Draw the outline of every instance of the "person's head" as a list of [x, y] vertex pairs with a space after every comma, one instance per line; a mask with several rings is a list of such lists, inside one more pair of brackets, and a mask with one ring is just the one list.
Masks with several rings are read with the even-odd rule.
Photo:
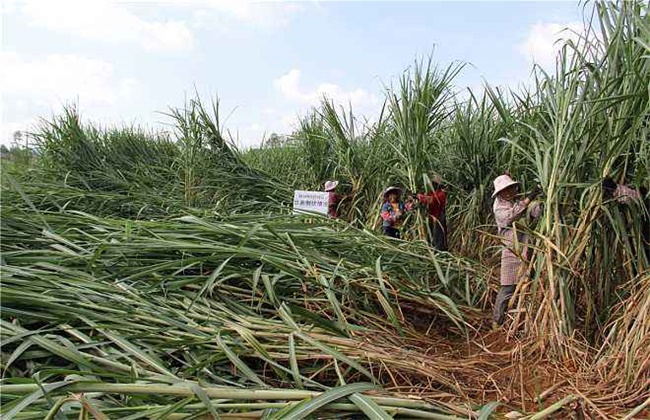
[[384, 192], [384, 199], [390, 201], [388, 202], [394, 203], [398, 201], [400, 196], [401, 191], [399, 188], [391, 186], [387, 188]]
[[430, 178], [431, 185], [433, 190], [438, 190], [443, 188], [443, 181], [442, 177], [436, 174], [433, 174]]
[[610, 177], [605, 177], [602, 181], [603, 194], [604, 198], [609, 199], [613, 198], [617, 185], [615, 181]]
[[508, 175], [504, 174], [497, 177], [494, 181], [494, 192], [492, 197], [498, 197], [503, 200], [512, 201], [518, 192], [519, 190], [519, 183], [515, 181]]
[[514, 185], [508, 187], [502, 190], [497, 194], [500, 199], [507, 201], [513, 201], [515, 197], [518, 193], [519, 192], [519, 188], [518, 184], [514, 184]]
[[338, 181], [333, 181], [329, 180], [331, 181], [327, 181], [324, 186], [324, 191], [326, 192], [330, 192], [335, 190], [339, 183]]

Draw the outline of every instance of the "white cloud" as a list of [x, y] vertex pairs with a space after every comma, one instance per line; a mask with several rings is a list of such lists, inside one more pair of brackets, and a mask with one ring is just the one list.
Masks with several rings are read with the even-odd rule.
[[106, 62], [70, 54], [52, 54], [40, 59], [29, 60], [14, 52], [4, 52], [0, 54], [2, 65], [0, 72], [0, 88], [4, 97], [17, 97], [23, 101], [27, 100], [50, 103], [54, 101], [62, 101], [78, 99], [86, 103], [97, 103], [114, 104], [120, 99], [132, 97], [138, 83], [133, 79], [129, 78], [115, 79], [113, 72], [113, 66]]
[[2, 51], [0, 55], [1, 66], [0, 71], [0, 90], [2, 94], [2, 124], [0, 142], [6, 144], [11, 141], [11, 134], [17, 130], [23, 131], [31, 128], [39, 116], [48, 116], [47, 114], [60, 109], [62, 105], [72, 102], [88, 107], [112, 106], [118, 103], [131, 102], [136, 95], [140, 83], [131, 78], [118, 77], [110, 63], [75, 55], [51, 54], [39, 59], [28, 59], [17, 53]]
[[544, 68], [549, 69], [553, 67], [555, 63], [556, 56], [562, 45], [561, 40], [570, 40], [577, 41], [584, 30], [584, 25], [578, 22], [562, 23], [543, 23], [539, 22], [530, 27], [529, 31], [525, 40], [520, 46], [520, 52], [525, 55], [527, 59], [538, 64]]
[[137, 16], [120, 3], [98, 0], [74, 0], [40, 1], [35, 0], [24, 3], [21, 11], [28, 19], [31, 26], [40, 27], [89, 39], [113, 43], [127, 43], [138, 44], [147, 50], [172, 51], [180, 51], [190, 49], [194, 43], [194, 36], [184, 21], [169, 20], [162, 22], [147, 21]]
[[0, 12], [3, 14], [10, 14], [14, 12], [16, 10], [17, 0], [3, 0], [0, 4]]
[[221, 29], [231, 29], [230, 24], [233, 22], [242, 23], [255, 28], [275, 28], [287, 26], [296, 15], [306, 10], [306, 4], [283, 2], [259, 2], [235, 0], [208, 0], [197, 3], [188, 0], [178, 2], [184, 5], [198, 8], [194, 14], [194, 24], [198, 27], [206, 27]]
[[302, 90], [300, 87], [301, 71], [298, 69], [293, 69], [273, 82], [274, 88], [280, 92], [285, 98], [298, 103], [312, 106], [317, 105], [324, 96], [334, 101], [335, 103], [343, 105], [351, 104], [353, 108], [364, 108], [378, 104], [379, 101], [376, 95], [372, 94], [365, 90], [360, 88], [356, 88], [351, 90], [345, 90], [336, 84], [330, 83], [322, 83], [312, 90]]

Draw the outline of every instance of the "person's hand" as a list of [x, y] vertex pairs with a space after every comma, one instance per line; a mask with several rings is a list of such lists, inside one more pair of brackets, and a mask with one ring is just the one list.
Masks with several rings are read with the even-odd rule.
[[536, 200], [534, 199], [542, 193], [542, 189], [540, 185], [536, 185], [532, 191], [528, 194], [527, 198], [531, 201]]

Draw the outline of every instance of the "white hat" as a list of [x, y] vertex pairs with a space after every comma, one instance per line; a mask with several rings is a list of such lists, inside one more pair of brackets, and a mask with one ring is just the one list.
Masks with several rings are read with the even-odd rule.
[[383, 193], [383, 197], [386, 197], [391, 191], [395, 191], [399, 194], [401, 193], [401, 189], [398, 187], [394, 186], [390, 186], [386, 188]]
[[494, 179], [494, 192], [491, 197], [493, 198], [500, 192], [509, 187], [513, 185], [518, 185], [520, 182], [515, 181], [508, 175], [501, 175]]
[[335, 189], [339, 183], [338, 181], [327, 181], [324, 186], [324, 191], [327, 192], [331, 191]]
[[440, 185], [444, 183], [444, 181], [442, 177], [441, 176], [437, 174], [433, 174], [430, 178], [430, 181], [434, 184], [438, 184]]

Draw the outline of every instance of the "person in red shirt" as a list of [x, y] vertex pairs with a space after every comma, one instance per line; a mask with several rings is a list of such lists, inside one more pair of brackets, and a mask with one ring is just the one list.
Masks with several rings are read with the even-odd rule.
[[335, 192], [335, 190], [339, 183], [338, 181], [327, 181], [324, 186], [324, 191], [329, 193], [328, 196], [328, 213], [329, 217], [334, 218], [339, 218], [339, 210], [338, 208], [341, 200], [341, 196]]
[[442, 186], [442, 179], [438, 176], [434, 176], [432, 182], [432, 190], [424, 194], [417, 194], [417, 198], [420, 204], [426, 208], [428, 215], [427, 231], [428, 241], [431, 246], [439, 250], [444, 251], [448, 250], [447, 243], [446, 204], [447, 198], [447, 193]]

